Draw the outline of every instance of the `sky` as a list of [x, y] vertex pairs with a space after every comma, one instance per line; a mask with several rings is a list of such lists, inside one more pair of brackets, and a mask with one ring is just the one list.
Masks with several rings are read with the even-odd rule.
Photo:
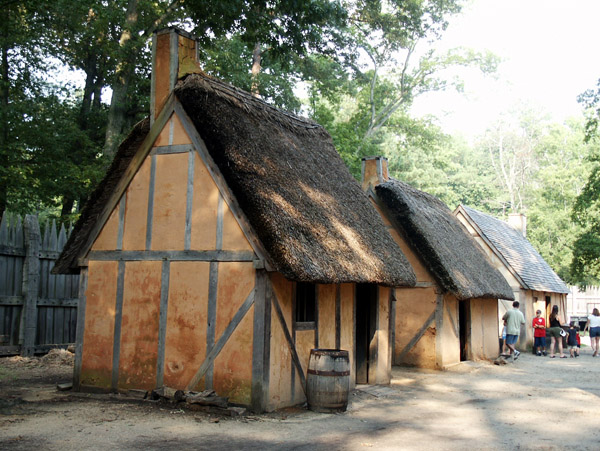
[[548, 112], [554, 121], [561, 122], [568, 117], [580, 116], [582, 110], [576, 99], [586, 89], [594, 88], [600, 76], [597, 23], [600, 16], [600, 0], [470, 0], [461, 15], [453, 18], [442, 39], [436, 45], [441, 51], [462, 46], [481, 51], [490, 50], [502, 59], [497, 74], [497, 80], [483, 76], [475, 70], [464, 72], [465, 89], [463, 94], [452, 92], [426, 94], [416, 99], [412, 112], [419, 116], [432, 114], [440, 118], [439, 123], [447, 133], [460, 133], [471, 139], [483, 133], [499, 114], [507, 111], [519, 103], [529, 104]]

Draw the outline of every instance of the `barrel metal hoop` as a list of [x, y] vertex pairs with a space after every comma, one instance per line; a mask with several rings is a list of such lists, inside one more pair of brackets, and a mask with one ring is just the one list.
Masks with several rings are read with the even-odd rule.
[[319, 376], [334, 376], [332, 377], [341, 376], [348, 376], [350, 375], [350, 371], [325, 371], [310, 369], [310, 368], [307, 370], [308, 374], [311, 374]]

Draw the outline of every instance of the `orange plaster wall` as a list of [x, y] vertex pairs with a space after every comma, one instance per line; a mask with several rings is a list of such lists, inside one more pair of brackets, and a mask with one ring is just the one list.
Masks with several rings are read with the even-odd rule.
[[[301, 364], [303, 373], [306, 377], [310, 355], [310, 350], [315, 347], [315, 330], [307, 330], [305, 331], [296, 331], [296, 339], [295, 341], [297, 353]], [[296, 401], [305, 399], [305, 396], [300, 378], [296, 371], [295, 388], [295, 399]]]
[[[209, 262], [171, 262], [170, 267], [169, 295], [165, 352], [164, 384], [177, 389], [185, 389], [200, 367], [206, 356], [206, 332], [208, 300], [209, 270], [210, 266]], [[194, 387], [201, 390], [205, 387]]]
[[151, 160], [148, 156], [145, 160], [128, 187], [126, 194], [126, 203], [123, 236], [123, 250], [145, 250], [149, 187]]
[[336, 299], [336, 285], [328, 284], [326, 285], [318, 285], [318, 304], [319, 310], [318, 315], [319, 341], [318, 346], [321, 348], [335, 349], [336, 326], [335, 321]]
[[423, 264], [420, 259], [417, 255], [400, 234], [395, 230], [390, 230], [390, 234], [391, 234], [395, 242], [397, 243], [408, 260], [415, 273], [418, 282], [434, 282], [433, 278], [429, 272]]
[[118, 262], [110, 262], [90, 261], [88, 269], [88, 281], [86, 297], [85, 325], [83, 343], [81, 378], [81, 384], [90, 385], [107, 388], [111, 387], [114, 334], [118, 266]]
[[92, 246], [91, 250], [115, 250], [117, 245], [118, 230], [119, 224], [118, 214], [119, 210], [119, 204], [118, 204], [113, 210], [108, 220], [103, 227], [99, 235]]
[[410, 365], [428, 368], [435, 368], [436, 354], [435, 346], [436, 340], [435, 319], [429, 323], [428, 329], [412, 349], [404, 357], [402, 361], [398, 360], [401, 352], [421, 328], [429, 316], [434, 312], [436, 305], [436, 295], [433, 288], [396, 288], [396, 320], [394, 365]]
[[354, 294], [355, 288], [354, 284], [342, 284], [340, 293], [341, 299], [341, 305], [340, 320], [341, 326], [340, 343], [341, 349], [349, 351], [351, 373], [350, 378], [350, 386], [355, 387], [355, 380], [354, 345], [355, 340], [354, 333]]
[[470, 306], [471, 307], [470, 318], [471, 322], [470, 327], [470, 359], [475, 360], [489, 359], [496, 358], [499, 352], [498, 329], [498, 324], [497, 301], [493, 299], [470, 299]]
[[218, 189], [214, 181], [210, 175], [204, 163], [196, 152], [194, 152], [194, 177], [193, 200], [191, 231], [191, 249], [196, 250], [211, 250], [216, 248], [216, 243], [217, 213], [219, 193]]
[[170, 133], [172, 121], [174, 115], [173, 113], [169, 119], [168, 119], [156, 140], [153, 147], [159, 147], [166, 146], [170, 145]]
[[242, 250], [251, 251], [252, 248], [229, 207], [224, 202], [223, 229], [223, 250]]
[[[249, 404], [251, 400], [253, 337], [253, 311], [248, 311], [245, 316], [215, 360], [214, 365], [214, 389], [219, 395], [229, 397], [231, 401], [245, 404]], [[215, 343], [217, 342], [240, 307], [254, 288], [255, 282], [255, 270], [250, 262], [222, 262], [218, 264], [217, 317], [215, 332]]]
[[[269, 390], [269, 409], [274, 409], [293, 404], [291, 389], [291, 374], [293, 366], [291, 355], [287, 341], [284, 334], [282, 326], [273, 305], [271, 312], [271, 332], [270, 355]], [[274, 294], [277, 298], [285, 320], [289, 332], [291, 333], [292, 310], [292, 290], [293, 284], [282, 276], [280, 273], [272, 273], [269, 275]]]
[[456, 332], [459, 332], [458, 313], [458, 301], [454, 296], [446, 294], [443, 300], [443, 313], [441, 329], [437, 331], [439, 336], [436, 342], [439, 368], [460, 362], [460, 339]]
[[119, 388], [128, 388], [151, 389], [156, 386], [156, 375], [161, 284], [161, 262], [127, 262], [125, 272], [119, 370]]
[[389, 308], [390, 288], [379, 286], [378, 324], [379, 324], [377, 332], [378, 340], [378, 350], [377, 354], [378, 358], [377, 362], [376, 383], [381, 384], [389, 384], [391, 376], [391, 363], [390, 359], [391, 345], [389, 341], [390, 337], [389, 332]]
[[186, 199], [188, 172], [188, 153], [181, 154], [159, 155], [157, 157], [152, 230], [152, 250], [184, 250], [186, 203]]
[[181, 121], [177, 114], [172, 114], [171, 120], [173, 123], [173, 137], [171, 145], [176, 145], [191, 144], [191, 140], [189, 136], [185, 130]]

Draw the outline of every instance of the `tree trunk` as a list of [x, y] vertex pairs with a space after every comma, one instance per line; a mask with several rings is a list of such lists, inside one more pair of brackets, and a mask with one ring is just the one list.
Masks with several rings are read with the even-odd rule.
[[260, 43], [256, 43], [256, 44], [253, 50], [252, 60], [251, 77], [252, 82], [251, 87], [251, 94], [255, 97], [260, 97], [260, 86], [258, 78], [261, 70], [261, 65], [262, 53]]
[[129, 0], [127, 10], [126, 23], [121, 34], [120, 41], [120, 60], [117, 66], [115, 80], [113, 87], [113, 91], [108, 116], [104, 148], [104, 153], [111, 160], [115, 153], [125, 121], [127, 96], [130, 80], [136, 65], [137, 57], [137, 40], [136, 26], [138, 22], [138, 16], [137, 12], [138, 0]]
[[87, 130], [87, 122], [88, 116], [91, 110], [93, 94], [94, 96], [95, 83], [97, 76], [97, 56], [92, 50], [86, 59], [85, 68], [86, 78], [82, 102], [79, 117], [79, 124], [82, 130]]

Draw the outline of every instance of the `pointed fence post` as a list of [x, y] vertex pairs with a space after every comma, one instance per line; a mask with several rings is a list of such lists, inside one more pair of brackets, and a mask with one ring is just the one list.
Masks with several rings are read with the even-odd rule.
[[34, 352], [37, 322], [37, 309], [40, 263], [39, 255], [41, 236], [37, 216], [33, 215], [26, 215], [24, 223], [24, 232], [25, 258], [23, 274], [23, 284], [22, 286], [24, 299], [23, 312], [23, 321], [24, 333], [21, 351], [21, 356], [32, 356]]

